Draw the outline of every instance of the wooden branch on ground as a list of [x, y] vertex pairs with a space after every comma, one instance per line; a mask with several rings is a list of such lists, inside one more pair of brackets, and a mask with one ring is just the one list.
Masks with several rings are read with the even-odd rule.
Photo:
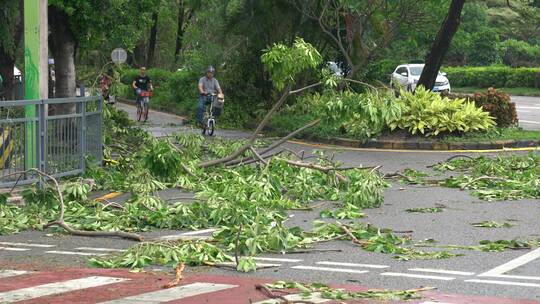
[[347, 226], [342, 224], [339, 224], [339, 225], [344, 232], [350, 237], [352, 242], [359, 245], [363, 247], [369, 244], [369, 242], [363, 241], [360, 240], [356, 238]]
[[[320, 123], [320, 119], [317, 119], [290, 133], [284, 137], [277, 141], [273, 143], [262, 151], [258, 152], [264, 159], [268, 158], [267, 156], [263, 156], [283, 144], [293, 137], [307, 129], [312, 127]], [[251, 157], [247, 159], [234, 160], [226, 163], [226, 165], [230, 166], [242, 163], [247, 164], [248, 162], [251, 163], [253, 162], [249, 162], [255, 159]]]
[[261, 156], [251, 145], [250, 150], [257, 159], [265, 165], [266, 165], [270, 164], [263, 158]]
[[[95, 236], [110, 237], [110, 236], [130, 239], [138, 241], [142, 241], [143, 237], [137, 234], [124, 232], [120, 231], [86, 231], [78, 230], [74, 229], [65, 223], [64, 218], [65, 209], [65, 205], [62, 193], [57, 179], [50, 175], [44, 172], [34, 168], [25, 171], [9, 174], [12, 175], [19, 175], [19, 177], [23, 175], [31, 172], [35, 172], [41, 176], [46, 178], [54, 183], [58, 195], [60, 211], [58, 218], [54, 221], [48, 223], [42, 228], [45, 228], [56, 225], [61, 227], [71, 234], [81, 236]], [[10, 176], [7, 175], [3, 177]]]
[[274, 294], [266, 285], [262, 284], [256, 284], [255, 287], [258, 290], [262, 292], [263, 292], [264, 295], [272, 299], [278, 299], [282, 301], [282, 303], [287, 304], [291, 304], [291, 301], [290, 301], [286, 298], [283, 296]]
[[[289, 160], [285, 159], [280, 159], [282, 160], [288, 164], [293, 166], [307, 168], [321, 171], [328, 174], [329, 173], [333, 171], [340, 171], [340, 168], [330, 167], [326, 167], [319, 165], [311, 163], [302, 162]], [[336, 176], [337, 179], [341, 182], [348, 182], [347, 178], [343, 175], [338, 172], [335, 172]]]
[[238, 268], [239, 262], [239, 245], [240, 237], [243, 226], [244, 225], [240, 224], [236, 237], [235, 246], [235, 260], [237, 268]]
[[462, 190], [464, 190], [476, 182], [483, 180], [493, 180], [510, 182], [512, 180], [504, 179], [506, 178], [487, 176], [483, 176], [476, 178], [464, 184], [459, 188]]

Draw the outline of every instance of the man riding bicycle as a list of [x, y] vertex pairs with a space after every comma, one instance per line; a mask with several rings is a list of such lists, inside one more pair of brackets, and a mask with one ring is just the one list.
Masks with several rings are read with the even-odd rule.
[[[215, 74], [215, 70], [213, 66], [209, 66], [206, 71], [206, 76], [201, 77], [198, 83], [199, 101], [197, 112], [197, 121], [201, 124], [203, 124], [203, 114], [205, 110], [205, 106], [213, 101], [212, 94], [218, 94], [218, 98], [223, 99], [223, 94], [222, 90], [218, 81], [214, 76]], [[217, 107], [214, 107], [212, 113], [213, 117], [218, 117], [221, 113], [221, 109]]]
[[135, 91], [136, 96], [137, 100], [137, 104], [138, 104], [142, 101], [141, 94], [143, 92], [148, 92], [153, 91], [153, 87], [152, 82], [149, 76], [146, 75], [146, 69], [145, 67], [141, 67], [139, 73], [139, 74], [134, 80], [132, 84], [132, 87]]

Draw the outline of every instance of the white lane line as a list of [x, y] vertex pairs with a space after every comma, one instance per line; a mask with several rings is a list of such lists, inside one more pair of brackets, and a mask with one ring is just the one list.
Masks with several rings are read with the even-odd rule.
[[45, 253], [53, 254], [68, 255], [72, 255], [91, 256], [103, 256], [107, 254], [99, 253], [93, 253], [83, 252], [65, 251], [46, 251]]
[[0, 278], [4, 278], [16, 276], [22, 275], [30, 272], [25, 271], [13, 270], [0, 270]]
[[7, 247], [0, 247], [0, 250], [9, 251], [27, 251], [31, 249], [28, 248], [23, 248]]
[[342, 266], [355, 267], [360, 267], [369, 268], [380, 269], [389, 268], [390, 266], [383, 265], [369, 264], [346, 263], [341, 262], [321, 261], [322, 262], [318, 262], [315, 264], [324, 265]]
[[352, 273], [356, 273], [358, 274], [367, 273], [370, 271], [364, 270], [349, 269], [343, 268], [345, 269], [337, 268], [318, 267], [312, 266], [293, 266], [292, 269], [309, 270], [325, 271], [329, 272], [333, 272]]
[[495, 276], [491, 276], [491, 277], [505, 279], [514, 279], [531, 280], [540, 280], [540, 277], [532, 276], [511, 275], [510, 275], [499, 275]]
[[[257, 263], [255, 264], [259, 267], [277, 267], [281, 266], [281, 264], [263, 263]], [[234, 262], [220, 262], [222, 263], [217, 263], [215, 264], [221, 265], [225, 265], [232, 266], [236, 267], [236, 263]]]
[[199, 282], [177, 287], [155, 291], [127, 297], [115, 300], [104, 302], [101, 304], [128, 304], [132, 303], [151, 304], [155, 304], [173, 301], [185, 298], [208, 293], [229, 289], [239, 287], [236, 285], [232, 285], [208, 283], [202, 283]]
[[527, 110], [521, 110], [517, 109], [517, 112], [524, 113], [531, 113], [531, 111]]
[[386, 276], [405, 277], [427, 279], [439, 280], [448, 281], [450, 281], [456, 279], [452, 277], [438, 276], [422, 275], [414, 274], [402, 273], [388, 272], [384, 272], [386, 273], [381, 273], [382, 276]]
[[0, 303], [8, 303], [27, 300], [36, 298], [64, 293], [84, 289], [96, 287], [121, 282], [129, 279], [110, 277], [94, 276], [84, 278], [52, 283], [14, 290], [0, 293]]
[[540, 124], [540, 122], [536, 121], [522, 120], [520, 118], [519, 122], [521, 123], [536, 124]]
[[185, 236], [191, 236], [195, 235], [206, 234], [211, 233], [218, 230], [219, 229], [213, 228], [209, 228], [211, 229], [200, 230], [188, 232], [180, 234], [180, 235]]
[[540, 257], [540, 248], [538, 248], [506, 263], [496, 267], [488, 271], [478, 275], [478, 276], [483, 277], [496, 276], [501, 275], [509, 271], [519, 267], [528, 263]]
[[[325, 303], [330, 301], [332, 300], [328, 299], [321, 298], [321, 294], [318, 292], [314, 292], [316, 293], [310, 293], [309, 295], [293, 294], [285, 296], [284, 297], [284, 298], [293, 303], [297, 302], [298, 301], [303, 301], [311, 303]], [[284, 302], [278, 299], [267, 299], [269, 300], [265, 300], [253, 303], [254, 304], [280, 304]]]
[[473, 279], [469, 280], [465, 280], [465, 282], [480, 283], [490, 284], [503, 285], [518, 286], [531, 287], [535, 287], [540, 288], [540, 284], [530, 283], [515, 282], [509, 281], [488, 280], [484, 280]]
[[49, 248], [56, 247], [56, 245], [42, 244], [21, 243], [12, 242], [0, 242], [0, 245], [15, 246], [35, 247], [38, 248]]
[[290, 259], [278, 258], [260, 257], [254, 257], [254, 260], [259, 261], [264, 261], [277, 262], [294, 263], [301, 262], [304, 260], [296, 259]]
[[91, 251], [108, 252], [124, 252], [127, 250], [122, 249], [104, 248], [86, 247], [77, 247], [76, 250], [86, 250]]
[[432, 273], [449, 274], [456, 275], [471, 276], [475, 274], [474, 272], [470, 272], [456, 271], [439, 269], [421, 268], [412, 268], [407, 270], [410, 270], [408, 271], [427, 272]]

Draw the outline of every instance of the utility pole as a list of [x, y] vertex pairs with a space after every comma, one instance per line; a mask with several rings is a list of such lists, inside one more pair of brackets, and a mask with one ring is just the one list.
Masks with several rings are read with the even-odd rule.
[[[24, 0], [24, 49], [25, 67], [24, 71], [25, 87], [25, 99], [28, 100], [48, 99], [48, 75], [47, 71], [48, 57], [48, 0]], [[38, 126], [36, 121], [31, 121], [26, 123], [25, 158], [25, 169], [37, 168], [38, 161], [37, 160], [38, 156], [36, 151]], [[25, 107], [25, 117], [34, 119], [36, 116], [36, 105], [29, 105]]]

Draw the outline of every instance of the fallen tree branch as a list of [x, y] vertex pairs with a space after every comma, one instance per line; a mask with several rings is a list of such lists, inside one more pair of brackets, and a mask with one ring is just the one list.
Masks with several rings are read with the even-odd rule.
[[476, 182], [483, 180], [494, 180], [510, 182], [512, 180], [504, 179], [506, 178], [487, 176], [481, 176], [470, 181], [461, 186], [460, 189], [463, 190], [467, 189], [468, 187]]
[[78, 230], [74, 229], [65, 223], [64, 218], [65, 209], [65, 205], [62, 193], [58, 182], [56, 178], [42, 171], [35, 168], [32, 168], [25, 171], [13, 173], [8, 175], [5, 175], [4, 178], [13, 175], [19, 175], [19, 177], [30, 172], [34, 172], [41, 176], [46, 178], [54, 183], [58, 195], [60, 211], [58, 218], [54, 221], [47, 223], [43, 228], [50, 227], [56, 225], [61, 227], [71, 234], [81, 236], [100, 236], [107, 237], [111, 236], [116, 237], [120, 237], [135, 240], [139, 242], [143, 240], [143, 237], [137, 234], [119, 231], [88, 231]]
[[291, 304], [291, 301], [290, 301], [283, 296], [274, 294], [266, 285], [262, 284], [256, 284], [255, 286], [256, 290], [257, 290], [261, 291], [264, 295], [272, 299], [279, 299], [284, 302], [283, 303], [287, 304]]
[[235, 244], [235, 260], [237, 268], [238, 270], [239, 260], [239, 245], [240, 237], [243, 226], [244, 225], [240, 224], [236, 237]]
[[175, 279], [172, 281], [163, 286], [163, 288], [171, 288], [177, 286], [183, 278], [182, 272], [183, 272], [185, 268], [185, 264], [183, 263], [178, 263], [176, 267], [175, 268]]
[[[280, 159], [290, 165], [294, 166], [299, 167], [307, 168], [321, 171], [328, 174], [329, 173], [333, 171], [338, 171], [342, 170], [340, 168], [330, 167], [325, 167], [317, 164], [301, 162], [284, 159]], [[347, 178], [338, 172], [335, 172], [336, 176], [336, 177], [340, 182], [344, 182], [344, 183], [348, 182]], [[346, 170], [350, 170], [349, 168], [345, 168]]]
[[350, 237], [352, 242], [359, 245], [363, 247], [369, 244], [369, 242], [363, 241], [361, 241], [354, 236], [354, 235], [347, 226], [339, 223], [339, 225], [344, 232]]
[[[290, 133], [284, 137], [277, 141], [273, 143], [262, 151], [258, 152], [264, 159], [268, 158], [267, 156], [263, 156], [288, 141], [291, 138], [302, 132], [307, 129], [312, 127], [320, 123], [320, 119], [317, 119]], [[226, 163], [229, 167], [230, 166], [242, 163], [246, 164], [251, 161], [255, 159], [251, 157], [250, 158], [230, 161]]]
[[263, 158], [261, 156], [256, 150], [257, 149], [254, 149], [251, 145], [250, 150], [257, 159], [265, 165], [268, 165], [268, 162]]

